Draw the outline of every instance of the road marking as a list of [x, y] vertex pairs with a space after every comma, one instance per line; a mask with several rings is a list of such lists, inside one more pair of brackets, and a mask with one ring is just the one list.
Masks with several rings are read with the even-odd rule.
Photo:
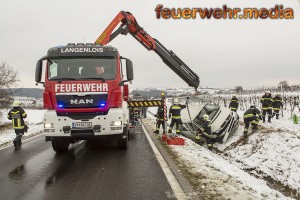
[[148, 132], [144, 126], [143, 124], [142, 126], [143, 130], [157, 159], [168, 181], [173, 191], [176, 198], [176, 199], [181, 200], [186, 200], [187, 198], [185, 194], [177, 180], [174, 175], [170, 169], [168, 165], [152, 140]]

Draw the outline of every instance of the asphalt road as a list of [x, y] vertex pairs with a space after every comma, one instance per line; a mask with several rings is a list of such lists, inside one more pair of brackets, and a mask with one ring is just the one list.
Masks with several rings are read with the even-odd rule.
[[7, 199], [38, 200], [43, 199], [86, 200], [90, 199], [105, 200], [152, 200], [175, 199], [172, 190], [163, 172], [154, 155], [145, 135], [140, 133], [130, 140], [128, 150], [118, 150], [116, 141], [104, 139], [96, 142], [85, 142], [77, 143], [71, 146], [68, 153], [62, 154], [56, 154], [52, 149], [50, 142], [45, 142], [43, 135], [27, 141], [23, 142], [21, 149], [15, 151], [13, 147], [6, 148], [0, 151], [0, 199]]

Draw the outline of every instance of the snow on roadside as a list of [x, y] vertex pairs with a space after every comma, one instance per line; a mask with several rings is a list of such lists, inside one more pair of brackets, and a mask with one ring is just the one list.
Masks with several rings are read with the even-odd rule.
[[[43, 115], [46, 110], [40, 110], [30, 109], [26, 109], [25, 112], [26, 112], [28, 116], [25, 120], [28, 124], [29, 128], [28, 132], [24, 134], [23, 138], [27, 138], [35, 135], [41, 133], [41, 132], [43, 129], [42, 125], [42, 121]], [[14, 128], [8, 128], [0, 130], [0, 146], [11, 144], [16, 135], [13, 129]], [[2, 113], [3, 111], [2, 120], [0, 120], [4, 123], [10, 123], [10, 119], [9, 121], [6, 117], [9, 110], [1, 110]]]
[[172, 146], [172, 148], [179, 156], [183, 162], [193, 170], [196, 175], [199, 174], [203, 178], [198, 180], [200, 185], [203, 190], [199, 192], [205, 196], [213, 195], [215, 199], [233, 199], [237, 197], [244, 199], [291, 199], [284, 196], [280, 193], [268, 187], [266, 183], [263, 180], [255, 178], [244, 171], [234, 164], [232, 164], [220, 156], [195, 143], [189, 139], [186, 139], [186, 144], [183, 146]]
[[284, 186], [287, 186], [295, 192], [296, 190], [300, 196], [300, 136], [299, 138], [300, 130], [300, 125], [294, 124], [287, 113], [285, 113], [284, 117], [277, 120], [273, 118], [271, 123], [260, 123], [259, 128], [256, 132], [249, 136], [249, 137], [245, 144], [236, 142], [243, 136], [243, 125], [241, 125], [233, 137], [232, 137], [224, 144], [217, 144], [216, 147], [221, 151], [223, 151], [224, 158], [244, 170], [259, 177], [270, 179], [273, 181], [277, 181]]
[[[215, 147], [221, 152], [220, 155], [214, 154], [190, 140], [186, 138], [186, 144], [183, 146], [169, 146], [174, 150], [181, 160], [194, 173], [196, 177], [203, 177], [198, 183], [204, 188], [202, 192], [208, 191], [216, 195], [222, 195], [226, 191], [230, 191], [224, 198], [246, 197], [242, 199], [292, 199], [285, 196], [276, 190], [281, 190], [282, 188], [271, 189], [263, 179], [271, 178], [272, 181], [277, 181], [281, 184], [287, 186], [300, 194], [300, 136], [300, 125], [294, 124], [290, 118], [290, 115], [287, 111], [281, 119], [277, 120], [273, 118], [273, 123], [261, 123], [259, 130], [251, 135], [245, 143], [241, 142], [244, 127], [242, 120], [238, 129], [232, 137], [224, 144], [216, 144]], [[157, 108], [150, 108], [151, 113], [156, 113]], [[152, 116], [148, 116], [153, 119], [151, 123], [153, 128], [155, 123]], [[300, 196], [294, 193], [292, 196], [296, 198]], [[244, 111], [239, 111], [241, 117]]]

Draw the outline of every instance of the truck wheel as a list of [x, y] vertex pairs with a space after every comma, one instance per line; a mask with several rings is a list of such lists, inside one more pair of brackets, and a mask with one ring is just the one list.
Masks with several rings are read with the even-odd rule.
[[69, 147], [69, 143], [70, 144], [68, 140], [65, 138], [53, 138], [52, 141], [52, 146], [54, 151], [58, 153], [67, 152]]
[[128, 132], [129, 128], [128, 124], [127, 126], [123, 128], [123, 133], [118, 139], [118, 147], [121, 149], [127, 149], [129, 136]]

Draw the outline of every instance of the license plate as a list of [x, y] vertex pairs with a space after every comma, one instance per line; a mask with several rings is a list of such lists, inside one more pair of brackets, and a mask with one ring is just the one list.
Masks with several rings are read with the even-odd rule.
[[73, 122], [73, 128], [92, 128], [92, 122]]

